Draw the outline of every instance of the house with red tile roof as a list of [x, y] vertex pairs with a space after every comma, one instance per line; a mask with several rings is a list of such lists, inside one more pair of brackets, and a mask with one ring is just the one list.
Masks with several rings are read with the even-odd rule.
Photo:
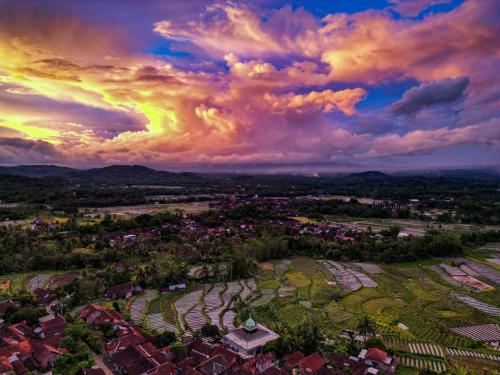
[[240, 367], [241, 373], [248, 375], [253, 375], [262, 374], [269, 370], [274, 364], [275, 357], [274, 353], [270, 352], [271, 353], [257, 355], [257, 356], [247, 359]]
[[6, 374], [11, 373], [14, 369], [13, 365], [9, 362], [8, 358], [4, 356], [0, 357], [0, 374]]
[[168, 348], [158, 348], [151, 341], [151, 337], [132, 324], [126, 322], [118, 312], [109, 310], [102, 306], [94, 304], [90, 304], [80, 312], [79, 317], [90, 326], [98, 326], [109, 323], [113, 325], [114, 331], [114, 338], [105, 343], [104, 348], [106, 358], [117, 373], [125, 373], [129, 375], [176, 375], [179, 371], [177, 367], [171, 362], [174, 358], [174, 353]]
[[294, 368], [298, 367], [300, 362], [305, 358], [305, 355], [301, 352], [297, 351], [299, 352], [295, 352], [285, 355], [283, 358], [284, 366], [286, 369], [290, 371]]
[[369, 371], [371, 367], [372, 368], [392, 374], [396, 371], [398, 361], [397, 357], [393, 356], [389, 356], [386, 352], [378, 348], [367, 348], [369, 349], [364, 349], [359, 353], [358, 358], [362, 359], [367, 366], [369, 366]]
[[118, 312], [111, 310], [109, 310], [102, 306], [94, 304], [89, 304], [88, 306], [81, 310], [79, 314], [79, 318], [89, 325], [99, 326], [105, 324], [112, 324], [115, 328], [121, 325], [127, 325], [122, 316]]
[[315, 352], [309, 355], [301, 360], [298, 365], [300, 369], [301, 374], [308, 375], [313, 374], [317, 374], [320, 370], [325, 365], [325, 361], [323, 359], [319, 354]]

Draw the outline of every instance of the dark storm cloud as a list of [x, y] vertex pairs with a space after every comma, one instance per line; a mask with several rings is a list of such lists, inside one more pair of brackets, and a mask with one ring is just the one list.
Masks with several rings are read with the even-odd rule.
[[391, 109], [394, 114], [399, 115], [413, 116], [424, 108], [435, 105], [453, 102], [463, 97], [465, 89], [469, 86], [469, 77], [458, 77], [458, 78], [439, 80], [441, 81], [433, 81], [421, 84], [420, 86], [412, 88], [405, 92], [401, 100], [393, 104]]
[[12, 137], [0, 137], [0, 164], [16, 164], [37, 162], [60, 161], [61, 156], [55, 146], [45, 141], [39, 140], [30, 140]]

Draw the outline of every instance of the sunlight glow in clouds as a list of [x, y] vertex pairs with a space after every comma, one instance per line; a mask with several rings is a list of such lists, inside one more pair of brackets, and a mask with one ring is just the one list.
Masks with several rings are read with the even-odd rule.
[[[264, 1], [254, 6], [236, 2], [187, 2], [185, 8], [153, 1], [140, 4], [152, 12], [142, 12], [135, 2], [125, 2], [123, 15], [112, 17], [115, 2], [40, 2], [0, 3], [0, 164], [51, 163], [85, 166], [115, 163], [136, 163], [163, 167], [201, 164], [304, 163], [356, 163], [363, 166], [403, 156], [411, 168], [413, 156], [432, 153], [462, 145], [471, 145], [478, 151], [470, 154], [470, 164], [485, 160], [477, 157], [484, 150], [497, 157], [500, 143], [500, 2], [493, 0], [388, 0], [386, 8], [318, 16], [310, 2], [294, 8]], [[434, 8], [445, 3], [446, 11]]]

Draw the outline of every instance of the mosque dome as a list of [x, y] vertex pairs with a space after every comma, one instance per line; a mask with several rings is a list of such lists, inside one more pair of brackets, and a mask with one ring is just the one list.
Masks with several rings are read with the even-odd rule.
[[253, 331], [256, 327], [256, 323], [255, 322], [252, 318], [251, 316], [250, 316], [245, 323], [245, 329], [249, 331]]

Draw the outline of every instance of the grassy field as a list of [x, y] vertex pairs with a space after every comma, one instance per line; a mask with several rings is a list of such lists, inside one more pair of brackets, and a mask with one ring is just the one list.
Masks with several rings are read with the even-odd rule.
[[397, 375], [415, 375], [417, 374], [417, 370], [414, 368], [403, 366], [398, 366], [398, 367], [395, 373]]
[[105, 215], [114, 215], [124, 217], [131, 217], [143, 214], [151, 214], [165, 211], [169, 211], [173, 212], [178, 210], [194, 214], [208, 210], [210, 202], [206, 201], [201, 202], [178, 203], [158, 204], [147, 204], [131, 206], [100, 207], [90, 208], [83, 208], [79, 210], [89, 218]]
[[26, 285], [26, 280], [35, 274], [31, 272], [29, 273], [21, 273], [4, 275], [0, 276], [0, 281], [4, 282], [10, 280], [10, 285], [8, 290], [2, 290], [2, 293], [9, 294], [15, 294], [25, 289]]
[[301, 216], [299, 217], [292, 217], [292, 219], [305, 224], [320, 224], [317, 221], [306, 217]]

